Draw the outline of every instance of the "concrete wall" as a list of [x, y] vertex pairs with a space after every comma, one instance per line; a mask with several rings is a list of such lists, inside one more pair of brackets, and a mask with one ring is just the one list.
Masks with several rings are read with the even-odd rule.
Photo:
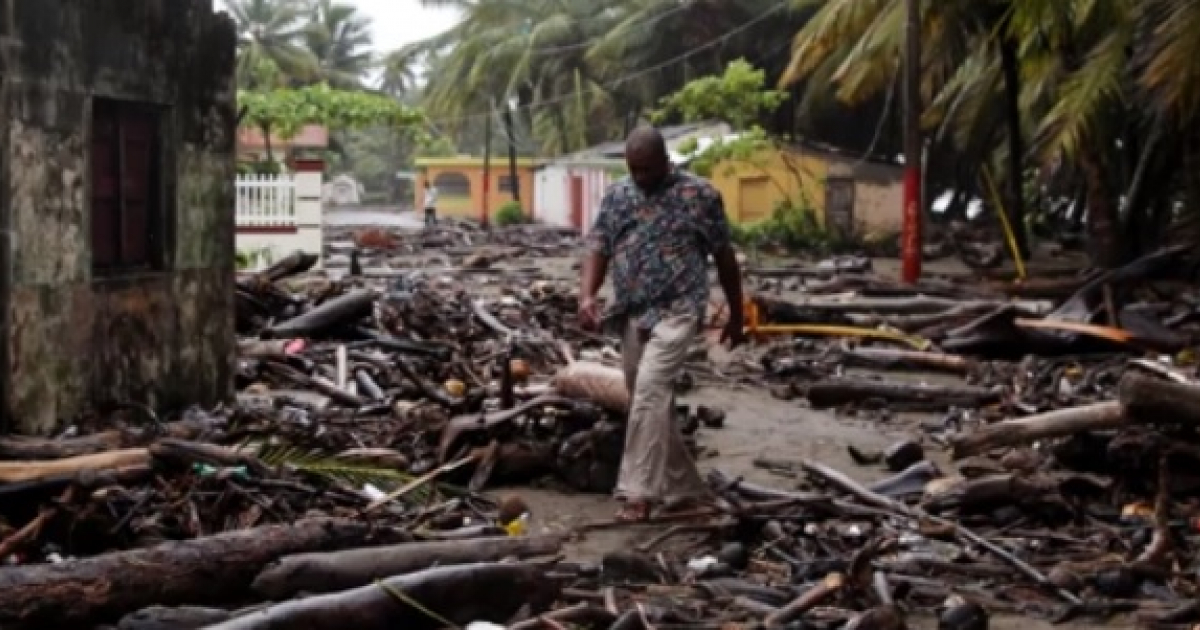
[[830, 161], [829, 176], [848, 177], [854, 179], [854, 220], [859, 229], [868, 234], [879, 236], [884, 236], [900, 232], [902, 225], [903, 181], [903, 169], [898, 166], [858, 161], [845, 158], [835, 158]]
[[[227, 16], [213, 14], [211, 0], [0, 0], [0, 209], [0, 229], [11, 226], [11, 255], [0, 273], [6, 283], [4, 368], [5, 404], [16, 431], [42, 434], [92, 407], [129, 399], [161, 410], [195, 402], [207, 404], [229, 397], [234, 363], [233, 300], [234, 64], [235, 33]], [[163, 270], [101, 278], [92, 273], [90, 232], [90, 117], [93, 96], [153, 102], [169, 108], [160, 137], [165, 243]]]
[[[414, 162], [419, 170], [414, 191], [414, 207], [418, 213], [423, 210], [424, 183], [426, 179], [435, 180], [442, 174], [455, 173], [465, 177], [469, 183], [469, 196], [455, 195], [443, 187], [439, 189], [438, 215], [478, 219], [482, 211], [484, 203], [483, 183], [483, 162], [481, 158], [461, 157], [457, 158], [419, 158]], [[509, 163], [506, 155], [492, 157], [489, 167], [491, 184], [487, 197], [489, 216], [493, 216], [498, 209], [513, 198], [510, 191], [501, 191], [499, 186], [500, 178], [509, 176]], [[517, 171], [519, 182], [519, 194], [522, 207], [527, 217], [534, 212], [534, 161], [523, 158], [517, 161]]]
[[609, 185], [620, 177], [618, 169], [611, 166], [561, 163], [545, 166], [537, 171], [534, 182], [535, 190], [534, 212], [539, 221], [548, 225], [577, 228], [585, 235], [593, 225], [598, 215], [603, 197]]
[[788, 151], [765, 151], [751, 160], [743, 162], [729, 161], [715, 165], [711, 180], [722, 193], [730, 220], [739, 223], [753, 223], [768, 218], [776, 204], [789, 198], [815, 210], [819, 219], [824, 220], [825, 200], [825, 182], [832, 177], [844, 177], [854, 180], [854, 200], [853, 221], [857, 228], [866, 234], [885, 235], [899, 230], [901, 222], [902, 168], [892, 165], [861, 161], [851, 156], [844, 156], [807, 149], [796, 148]]
[[760, 154], [747, 161], [725, 161], [714, 165], [711, 179], [714, 185], [722, 194], [728, 216], [732, 222], [747, 224], [767, 219], [778, 203], [788, 200], [816, 210], [820, 216], [824, 206], [824, 183], [828, 166], [820, 157], [791, 151], [765, 150]]

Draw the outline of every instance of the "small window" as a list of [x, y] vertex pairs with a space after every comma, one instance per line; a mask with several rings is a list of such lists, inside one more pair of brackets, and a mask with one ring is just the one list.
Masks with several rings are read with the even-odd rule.
[[149, 104], [97, 98], [93, 101], [90, 175], [91, 179], [91, 237], [93, 269], [103, 274], [160, 269], [164, 263], [160, 130], [161, 110]]
[[438, 174], [434, 180], [434, 185], [443, 196], [448, 197], [470, 197], [471, 191], [470, 180], [464, 175], [458, 172], [451, 171]]
[[512, 193], [516, 187], [514, 184], [515, 182], [519, 187], [519, 180], [510, 175], [502, 175], [498, 177], [498, 190], [501, 192]]

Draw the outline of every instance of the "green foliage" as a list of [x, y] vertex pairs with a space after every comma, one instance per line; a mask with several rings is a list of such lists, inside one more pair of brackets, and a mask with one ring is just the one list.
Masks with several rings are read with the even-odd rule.
[[238, 250], [235, 254], [235, 261], [236, 269], [240, 271], [250, 269], [261, 263], [271, 264], [272, 260], [271, 252], [269, 248], [259, 248], [255, 249]]
[[520, 203], [516, 201], [508, 201], [499, 208], [495, 213], [494, 222], [500, 226], [507, 226], [524, 224], [528, 222], [528, 219], [524, 212]]
[[661, 109], [655, 113], [655, 120], [660, 121], [676, 114], [686, 122], [696, 122], [715, 119], [724, 120], [739, 130], [749, 128], [764, 116], [773, 112], [787, 99], [786, 92], [766, 88], [765, 71], [756, 68], [743, 59], [737, 59], [727, 65], [723, 74], [716, 76], [708, 76], [690, 81], [674, 93], [660, 100]]
[[[761, 127], [754, 126], [734, 139], [719, 138], [692, 159], [690, 169], [694, 172], [705, 177], [712, 177], [717, 166], [723, 164], [730, 169], [735, 168], [738, 163], [748, 164], [762, 168], [763, 155], [769, 150], [777, 148], [775, 143]], [[680, 152], [686, 154], [696, 151], [694, 146], [690, 150], [680, 146]]]
[[359, 129], [376, 125], [394, 128], [414, 127], [424, 120], [423, 113], [388, 97], [364, 92], [331, 89], [328, 85], [321, 84], [296, 88], [281, 88], [264, 91], [238, 91], [238, 105], [245, 111], [243, 123], [273, 132], [284, 138], [294, 137], [305, 124], [320, 124], [334, 130]]
[[245, 175], [278, 175], [283, 171], [283, 167], [278, 161], [268, 160], [263, 160], [243, 161], [238, 163], [237, 168], [238, 174]]
[[457, 154], [457, 150], [452, 139], [443, 135], [427, 136], [420, 144], [415, 154], [420, 157], [452, 157]]
[[806, 253], [814, 256], [861, 251], [869, 244], [860, 234], [842, 234], [831, 231], [821, 224], [815, 212], [810, 208], [784, 200], [777, 204], [769, 218], [749, 225], [731, 225], [733, 241], [740, 246], [756, 249], [770, 249], [790, 253]]

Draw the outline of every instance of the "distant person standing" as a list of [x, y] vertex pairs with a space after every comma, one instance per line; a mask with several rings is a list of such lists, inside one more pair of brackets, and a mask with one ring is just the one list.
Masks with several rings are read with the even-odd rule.
[[438, 198], [438, 189], [426, 180], [423, 203], [425, 218], [425, 227], [437, 225], [436, 206]]

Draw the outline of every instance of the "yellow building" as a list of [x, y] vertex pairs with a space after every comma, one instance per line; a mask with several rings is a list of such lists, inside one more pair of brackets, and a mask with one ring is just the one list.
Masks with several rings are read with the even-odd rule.
[[806, 146], [796, 146], [781, 150], [767, 150], [749, 161], [725, 161], [714, 166], [711, 180], [722, 193], [730, 220], [744, 225], [769, 218], [776, 207], [787, 200], [812, 209], [823, 224], [867, 234], [885, 234], [899, 231], [901, 224], [903, 184], [903, 168], [896, 165], [863, 160], [831, 150]]
[[[431, 181], [438, 190], [438, 215], [478, 219], [485, 208], [484, 189], [484, 159], [476, 157], [461, 156], [441, 158], [419, 158], [414, 161], [418, 171], [414, 193], [414, 208], [420, 212], [423, 201], [425, 181]], [[489, 177], [491, 184], [487, 195], [486, 206], [491, 217], [505, 203], [512, 201], [512, 182], [508, 159], [504, 157], [491, 158]], [[532, 217], [535, 160], [521, 157], [516, 163], [518, 193], [522, 207], [526, 215]]]

